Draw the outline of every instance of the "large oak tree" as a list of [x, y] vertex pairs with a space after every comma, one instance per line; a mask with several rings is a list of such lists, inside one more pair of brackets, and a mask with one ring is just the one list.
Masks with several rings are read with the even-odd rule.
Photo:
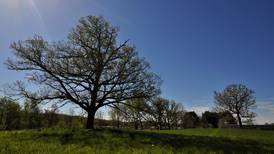
[[242, 127], [242, 117], [246, 118], [250, 117], [254, 117], [254, 113], [249, 110], [255, 107], [256, 107], [256, 103], [254, 95], [254, 91], [241, 84], [233, 84], [228, 86], [221, 92], [215, 92], [214, 94], [215, 102], [218, 108], [225, 111], [229, 111], [237, 116], [237, 119], [240, 127]]
[[39, 89], [35, 91], [28, 90], [23, 82], [19, 81], [11, 88], [16, 94], [25, 96], [25, 97], [41, 101], [52, 101], [60, 103], [72, 103], [77, 105], [87, 112], [87, 119], [86, 128], [94, 128], [94, 117], [97, 110], [104, 106], [115, 106], [116, 103], [126, 103], [126, 100], [137, 98], [149, 98], [159, 93], [159, 88], [160, 80], [158, 76], [150, 71], [150, 66], [144, 59], [139, 57], [134, 46], [128, 45], [128, 41], [118, 43], [117, 38], [118, 28], [110, 25], [103, 17], [88, 16], [80, 19], [78, 25], [70, 32], [66, 41], [55, 42], [51, 43], [46, 41], [40, 36], [35, 36], [30, 39], [12, 43], [11, 47], [16, 58], [9, 58], [6, 63], [10, 70], [23, 71], [27, 71], [29, 81], [37, 85]]

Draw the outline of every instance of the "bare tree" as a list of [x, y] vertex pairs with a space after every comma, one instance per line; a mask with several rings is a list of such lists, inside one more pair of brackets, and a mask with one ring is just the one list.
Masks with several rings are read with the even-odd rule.
[[113, 128], [114, 127], [120, 128], [121, 126], [121, 124], [123, 120], [123, 113], [124, 115], [123, 111], [121, 111], [122, 106], [121, 104], [117, 104], [117, 105], [114, 106], [116, 107], [110, 108], [110, 110], [109, 114], [112, 121]]
[[135, 129], [137, 130], [138, 128], [143, 129], [143, 121], [145, 121], [145, 115], [147, 114], [146, 111], [148, 106], [144, 99], [131, 99], [133, 100], [128, 100], [126, 105], [122, 108], [124, 114], [123, 114], [126, 118], [128, 123], [133, 123]]
[[157, 97], [150, 102], [150, 105], [147, 111], [146, 112], [150, 114], [151, 119], [155, 125], [158, 129], [162, 129], [166, 128], [167, 129], [178, 128], [182, 120], [181, 120], [185, 112], [182, 105], [172, 100], [165, 99], [160, 97]]
[[183, 106], [181, 104], [177, 103], [174, 101], [169, 101], [167, 108], [166, 107], [166, 112], [165, 121], [168, 128], [168, 129], [172, 129], [173, 128], [177, 129], [179, 125], [181, 117], [183, 116], [184, 112]]
[[71, 103], [76, 104], [87, 112], [87, 119], [86, 128], [94, 128], [94, 117], [97, 110], [104, 106], [113, 106], [117, 103], [125, 103], [126, 100], [136, 98], [149, 98], [159, 93], [159, 88], [160, 80], [158, 76], [149, 71], [149, 64], [143, 59], [138, 57], [135, 47], [128, 45], [128, 40], [118, 45], [117, 40], [117, 36], [118, 28], [110, 25], [103, 17], [88, 16], [80, 19], [78, 24], [70, 33], [67, 41], [49, 43], [39, 36], [23, 41], [20, 41], [10, 44], [17, 59], [9, 58], [6, 63], [10, 70], [25, 71], [29, 73], [28, 78], [30, 82], [38, 85], [38, 90], [34, 92], [26, 90], [24, 83], [19, 81], [12, 87], [12, 91], [16, 90], [18, 95], [22, 95], [28, 98], [35, 99], [41, 101], [54, 101], [62, 104]]
[[233, 84], [228, 86], [221, 92], [214, 92], [215, 103], [219, 109], [230, 111], [232, 114], [236, 114], [238, 122], [240, 127], [242, 127], [242, 122], [241, 118], [247, 118], [251, 116], [252, 116], [256, 115], [249, 110], [257, 106], [254, 104], [256, 103], [254, 95], [254, 92], [246, 87], [245, 85], [239, 84]]
[[149, 112], [156, 127], [157, 128], [161, 130], [162, 129], [163, 129], [165, 121], [166, 111], [167, 110], [169, 101], [163, 98], [158, 98], [160, 97], [153, 99], [151, 102], [150, 108]]

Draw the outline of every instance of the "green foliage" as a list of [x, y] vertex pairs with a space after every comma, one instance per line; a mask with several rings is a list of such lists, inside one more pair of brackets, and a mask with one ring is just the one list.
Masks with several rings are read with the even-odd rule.
[[15, 129], [19, 129], [21, 125], [20, 126], [21, 118], [20, 105], [17, 103], [9, 99], [5, 98], [0, 98], [0, 129], [4, 129], [8, 130]]
[[96, 153], [100, 154], [117, 153], [131, 153], [135, 154], [156, 153], [236, 153], [274, 153], [274, 131], [249, 130], [229, 129], [196, 129], [174, 130], [150, 131], [137, 131], [115, 130], [80, 130], [48, 129], [42, 130], [35, 130], [0, 132], [0, 153], [20, 153], [24, 154], [31, 153], [56, 153], [60, 154], [65, 153]]
[[54, 108], [47, 110], [44, 112], [41, 111], [36, 101], [28, 99], [24, 102], [23, 107], [21, 108], [18, 102], [12, 100], [4, 97], [5, 98], [0, 98], [0, 130], [7, 130], [24, 129], [47, 128], [54, 128], [52, 127], [61, 128], [82, 128], [85, 120], [85, 118], [78, 116], [66, 115], [62, 114], [58, 114]]
[[31, 129], [36, 128], [40, 128], [41, 126], [42, 121], [41, 112], [38, 106], [38, 104], [37, 102], [33, 100], [27, 99], [24, 104], [24, 106], [21, 112], [22, 112], [22, 119], [21, 124], [23, 128], [29, 128]]

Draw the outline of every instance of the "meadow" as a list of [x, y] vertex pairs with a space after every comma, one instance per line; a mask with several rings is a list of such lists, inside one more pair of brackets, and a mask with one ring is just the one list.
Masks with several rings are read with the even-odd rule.
[[274, 153], [274, 131], [251, 130], [233, 129], [192, 129], [178, 130], [146, 131], [120, 130], [108, 129], [86, 130], [43, 129], [41, 130], [31, 130], [9, 131], [4, 131], [0, 132], [0, 153], [20, 153], [24, 154], [31, 153], [37, 153], [41, 154], [56, 153], [60, 154], [63, 153], [69, 154], [70, 153], [96, 153], [100, 154], [117, 153], [131, 153], [135, 154], [144, 153]]

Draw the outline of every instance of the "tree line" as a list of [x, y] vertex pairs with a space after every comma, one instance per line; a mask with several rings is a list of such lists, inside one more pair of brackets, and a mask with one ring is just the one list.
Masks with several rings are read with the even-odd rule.
[[204, 112], [200, 118], [194, 111], [186, 111], [181, 104], [174, 101], [158, 97], [153, 100], [149, 102], [145, 102], [142, 100], [136, 100], [129, 102], [130, 106], [121, 104], [118, 108], [113, 108], [110, 112], [112, 122], [113, 122], [112, 126], [119, 128], [149, 129], [176, 129], [193, 128], [202, 127], [206, 128], [211, 127], [211, 128], [226, 127], [237, 127], [237, 121], [229, 111], [218, 111], [220, 112], [208, 111]]
[[[237, 121], [229, 111], [219, 112], [207, 111], [202, 114], [202, 116], [198, 116], [194, 111], [186, 111], [181, 104], [174, 101], [165, 99], [160, 97], [158, 97], [150, 101], [146, 101], [143, 99], [138, 99], [130, 100], [126, 104], [118, 104], [117, 108], [112, 108], [109, 112], [110, 118], [106, 119], [101, 115], [98, 114], [97, 119], [95, 119], [95, 125], [98, 127], [124, 128], [141, 129], [139, 130], [148, 129], [178, 129], [204, 127], [202, 128], [237, 127]], [[49, 109], [42, 110], [38, 105], [36, 101], [27, 99], [21, 106], [15, 101], [4, 97], [0, 99], [0, 130], [28, 129], [47, 128], [69, 128], [73, 129], [84, 128], [84, 124], [88, 119], [84, 116], [74, 115], [73, 109], [69, 114], [63, 114], [59, 112], [57, 107], [53, 106]]]
[[21, 105], [17, 102], [8, 98], [4, 97], [3, 97], [1, 98], [0, 99], [0, 130], [5, 130], [26, 129], [49, 128], [55, 128], [53, 127], [64, 128], [81, 128], [83, 127], [83, 123], [85, 120], [85, 118], [80, 116], [74, 116], [71, 112], [69, 116], [64, 114], [59, 113], [57, 108], [54, 106], [50, 107], [52, 108], [42, 110], [37, 104], [38, 103], [32, 100], [27, 100]]

